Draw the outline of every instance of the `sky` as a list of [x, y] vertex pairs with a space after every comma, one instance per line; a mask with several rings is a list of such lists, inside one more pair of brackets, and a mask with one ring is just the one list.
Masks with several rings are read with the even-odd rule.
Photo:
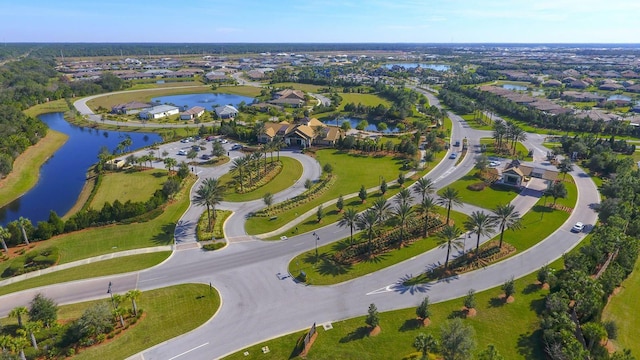
[[113, 0], [102, 1], [72, 0], [0, 0], [0, 42], [109, 42], [252, 43], [640, 43], [640, 1], [636, 0], [281, 0], [185, 0], [181, 1]]

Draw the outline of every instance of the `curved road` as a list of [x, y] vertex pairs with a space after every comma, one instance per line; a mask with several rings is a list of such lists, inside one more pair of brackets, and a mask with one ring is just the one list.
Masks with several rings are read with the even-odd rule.
[[[26, 304], [38, 291], [53, 298], [61, 304], [106, 297], [107, 284], [112, 281], [114, 291], [123, 292], [136, 287], [143, 291], [186, 282], [213, 283], [220, 293], [223, 301], [221, 308], [214, 318], [196, 330], [147, 350], [133, 357], [137, 359], [207, 359], [218, 358], [263, 340], [308, 327], [314, 322], [319, 324], [362, 315], [370, 303], [375, 303], [381, 311], [416, 306], [426, 294], [435, 302], [463, 296], [471, 288], [478, 291], [499, 285], [511, 277], [521, 277], [556, 259], [579, 243], [585, 234], [573, 234], [568, 230], [577, 221], [594, 224], [597, 216], [590, 206], [600, 200], [595, 184], [577, 167], [572, 174], [578, 187], [578, 203], [566, 223], [547, 238], [532, 248], [497, 264], [444, 281], [409, 287], [401, 285], [404, 280], [441, 263], [444, 259], [444, 249], [435, 249], [370, 275], [337, 285], [319, 287], [296, 284], [291, 277], [286, 276], [288, 263], [294, 256], [315, 246], [315, 238], [308, 233], [277, 242], [264, 242], [245, 236], [241, 222], [228, 221], [224, 230], [243, 241], [232, 241], [228, 247], [216, 252], [203, 252], [194, 248], [178, 249], [168, 261], [154, 268], [134, 273], [53, 285], [0, 297], [0, 314], [5, 314], [17, 304]], [[438, 187], [443, 187], [466, 174], [474, 166], [473, 151], [469, 151], [466, 157], [457, 165], [447, 157], [428, 174]], [[451, 139], [469, 138], [470, 149], [477, 149], [480, 139], [488, 133], [474, 130], [458, 117], [450, 113], [454, 125]], [[330, 225], [315, 231], [320, 237], [319, 246], [347, 236], [349, 230]], [[527, 145], [542, 151], [542, 137], [531, 134]], [[520, 198], [523, 203], [536, 200], [525, 190]], [[186, 238], [177, 232], [177, 241]], [[461, 210], [468, 213], [472, 208], [467, 206]]]

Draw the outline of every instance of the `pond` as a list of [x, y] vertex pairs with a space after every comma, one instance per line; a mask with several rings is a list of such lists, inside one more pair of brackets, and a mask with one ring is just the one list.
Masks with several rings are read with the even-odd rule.
[[611, 96], [606, 100], [609, 101], [619, 100], [626, 101], [630, 101], [632, 100], [631, 97], [619, 94], [616, 94]]
[[528, 89], [527, 86], [512, 84], [503, 84], [502, 87], [509, 90], [520, 91], [525, 91]]
[[217, 93], [201, 93], [199, 94], [188, 94], [164, 96], [152, 98], [152, 102], [157, 102], [163, 104], [172, 104], [179, 107], [185, 106], [188, 108], [199, 106], [203, 107], [207, 110], [213, 110], [214, 107], [225, 105], [231, 105], [237, 108], [243, 100], [246, 104], [251, 104], [254, 100], [254, 98], [245, 96], [231, 94]]
[[72, 125], [65, 121], [62, 113], [49, 113], [38, 117], [52, 129], [69, 135], [67, 142], [40, 168], [40, 177], [38, 183], [24, 195], [0, 209], [0, 225], [4, 226], [8, 223], [22, 216], [31, 220], [34, 225], [39, 221], [47, 221], [51, 209], [61, 217], [73, 207], [85, 183], [87, 170], [96, 163], [99, 150], [105, 145], [112, 152], [128, 134], [132, 140], [131, 151], [163, 141], [159, 135], [150, 133], [138, 133], [100, 130]]
[[[353, 118], [349, 117], [338, 117], [340, 118], [328, 119], [323, 119], [322, 122], [329, 125], [335, 125], [339, 126], [348, 121], [352, 129], [356, 129], [357, 125], [364, 119]], [[368, 123], [368, 126], [363, 130], [374, 132], [379, 132], [377, 128], [376, 123]], [[384, 133], [394, 133], [399, 132], [399, 128], [391, 127], [387, 124], [389, 127], [385, 130], [381, 132]]]
[[385, 64], [386, 69], [390, 69], [394, 66], [398, 66], [402, 67], [406, 69], [412, 69], [418, 67], [439, 71], [448, 71], [450, 68], [450, 66], [445, 64], [434, 64], [414, 63], [394, 63], [390, 64]]

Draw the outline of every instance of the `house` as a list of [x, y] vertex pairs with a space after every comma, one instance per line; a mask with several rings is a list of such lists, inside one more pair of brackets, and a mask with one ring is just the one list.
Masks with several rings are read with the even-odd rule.
[[180, 119], [183, 120], [192, 120], [196, 118], [198, 118], [204, 114], [205, 110], [204, 108], [199, 106], [195, 106], [187, 110], [180, 114]]
[[126, 161], [122, 159], [112, 159], [107, 161], [106, 160], [104, 167], [108, 170], [119, 170], [123, 168], [126, 163]]
[[221, 71], [213, 71], [206, 74], [205, 75], [205, 79], [209, 82], [222, 82], [231, 81], [231, 77], [230, 79], [225, 72]]
[[581, 102], [593, 102], [591, 101], [599, 102], [604, 101], [606, 98], [603, 96], [596, 94], [583, 92], [571, 91], [566, 91], [562, 94], [562, 98], [568, 101]]
[[581, 80], [575, 80], [566, 85], [571, 88], [576, 88], [583, 89], [587, 87], [588, 87], [589, 84]]
[[558, 172], [556, 171], [527, 165], [523, 165], [520, 161], [516, 159], [507, 164], [501, 172], [501, 177], [498, 183], [518, 187], [524, 187], [523, 183], [527, 182], [529, 177], [538, 178], [545, 181], [547, 188], [555, 181], [557, 180]]
[[224, 119], [235, 118], [238, 114], [239, 111], [234, 107], [230, 105], [223, 105], [225, 106], [220, 106], [215, 108], [214, 110], [217, 115], [220, 119]]
[[625, 88], [621, 85], [616, 83], [604, 83], [598, 87], [601, 90], [613, 91]]
[[151, 119], [156, 119], [178, 114], [179, 112], [179, 108], [171, 105], [158, 105], [140, 112], [139, 115], [140, 119], [148, 120]]
[[542, 85], [546, 87], [560, 87], [562, 86], [562, 82], [558, 81], [560, 80], [555, 80], [551, 79], [553, 80], [549, 80], [543, 83]]
[[136, 101], [116, 105], [112, 107], [111, 112], [115, 114], [132, 114], [140, 112], [142, 110], [147, 109], [153, 107], [150, 104]]
[[314, 118], [306, 118], [295, 124], [291, 124], [285, 121], [277, 123], [265, 123], [263, 132], [258, 137], [258, 143], [269, 143], [276, 137], [281, 137], [287, 145], [292, 146], [308, 147], [314, 145], [334, 146], [343, 135], [342, 129], [335, 126], [329, 126]]
[[274, 99], [269, 102], [277, 105], [287, 106], [300, 107], [305, 104], [305, 97], [304, 92], [298, 90], [286, 89], [276, 93]]

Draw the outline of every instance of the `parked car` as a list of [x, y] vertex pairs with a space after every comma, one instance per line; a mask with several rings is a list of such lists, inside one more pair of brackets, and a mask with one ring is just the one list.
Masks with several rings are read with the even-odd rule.
[[231, 150], [238, 150], [242, 149], [243, 146], [239, 144], [233, 144], [231, 148]]
[[212, 157], [210, 155], [204, 154], [201, 156], [202, 161], [203, 160], [208, 160]]
[[228, 140], [226, 139], [220, 139], [219, 142], [223, 144], [229, 143], [228, 142]]
[[584, 228], [584, 224], [580, 222], [578, 222], [571, 228], [571, 232], [578, 233], [582, 232]]
[[497, 161], [492, 161], [489, 163], [489, 167], [496, 167], [500, 166], [501, 163]]
[[185, 150], [179, 150], [178, 153], [178, 155], [187, 155], [187, 151]]
[[193, 145], [191, 148], [195, 151], [200, 151], [201, 149], [199, 145]]
[[453, 152], [455, 153], [450, 153], [452, 154], [448, 157], [451, 159], [456, 159], [457, 157], [457, 153]]
[[215, 137], [211, 135], [206, 137], [206, 141], [212, 141], [216, 138]]
[[182, 143], [187, 143], [191, 141], [187, 138], [185, 138], [180, 141]]

